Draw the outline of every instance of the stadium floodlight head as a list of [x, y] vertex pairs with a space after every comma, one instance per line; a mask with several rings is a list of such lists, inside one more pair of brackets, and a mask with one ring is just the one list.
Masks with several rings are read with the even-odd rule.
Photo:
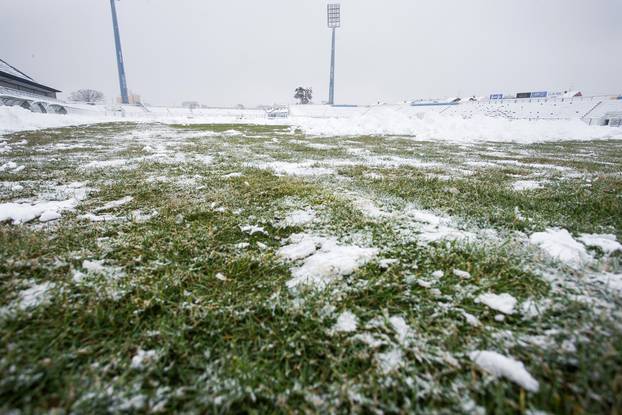
[[327, 9], [328, 27], [332, 29], [332, 38], [331, 61], [330, 77], [329, 94], [329, 99], [328, 101], [329, 105], [334, 105], [334, 84], [335, 62], [336, 29], [341, 26], [341, 21], [340, 4], [328, 4]]
[[336, 28], [340, 27], [341, 24], [340, 19], [340, 4], [328, 4], [327, 8], [328, 10], [328, 27], [331, 28]]

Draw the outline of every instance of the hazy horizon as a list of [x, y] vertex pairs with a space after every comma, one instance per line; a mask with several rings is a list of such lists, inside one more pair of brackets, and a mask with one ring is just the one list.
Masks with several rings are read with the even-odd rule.
[[[454, 96], [484, 96], [497, 92], [579, 89], [589, 94], [622, 93], [622, 60], [613, 50], [614, 40], [622, 38], [622, 3], [614, 0], [551, 0], [544, 2], [536, 0], [410, 1], [342, 0], [342, 26], [337, 33], [336, 103], [396, 102], [408, 99]], [[293, 102], [294, 89], [299, 85], [313, 87], [316, 104], [327, 99], [330, 50], [330, 31], [326, 26], [326, 1], [302, 0], [295, 2], [281, 0], [220, 2], [215, 4], [203, 1], [123, 0], [117, 3], [129, 89], [153, 105], [178, 105], [185, 100], [214, 106], [251, 105]], [[102, 90], [109, 101], [119, 95], [109, 0], [4, 0], [0, 34], [5, 43], [0, 57], [42, 83], [63, 90], [63, 96], [81, 87]]]

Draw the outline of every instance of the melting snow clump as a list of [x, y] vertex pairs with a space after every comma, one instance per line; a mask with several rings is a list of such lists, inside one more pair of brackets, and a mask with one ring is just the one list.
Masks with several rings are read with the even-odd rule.
[[461, 311], [461, 312], [465, 319], [468, 324], [474, 327], [479, 327], [481, 324], [478, 318], [471, 314], [464, 311]]
[[403, 365], [404, 359], [403, 353], [401, 349], [397, 348], [394, 348], [384, 353], [378, 354], [376, 357], [377, 363], [381, 372], [384, 374], [388, 374], [398, 369]]
[[352, 312], [348, 311], [343, 311], [339, 316], [336, 323], [332, 328], [332, 332], [337, 333], [341, 332], [348, 333], [355, 332], [357, 328], [358, 320], [356, 316]]
[[13, 224], [22, 224], [27, 223], [37, 218], [43, 217], [44, 222], [56, 219], [60, 216], [59, 213], [66, 210], [72, 210], [78, 204], [74, 198], [69, 200], [57, 202], [58, 201], [42, 202], [36, 203], [32, 205], [28, 203], [8, 203], [0, 204], [0, 222], [11, 220]]
[[254, 225], [243, 225], [245, 226], [240, 226], [241, 231], [249, 234], [252, 235], [256, 233], [262, 233], [267, 235], [267, 232], [262, 227]]
[[583, 234], [577, 239], [587, 246], [591, 246], [600, 248], [604, 253], [608, 255], [616, 251], [622, 251], [622, 244], [616, 241], [616, 236], [612, 234]]
[[[338, 278], [351, 274], [374, 258], [380, 250], [373, 248], [363, 248], [356, 246], [346, 246], [338, 245], [336, 241], [332, 239], [316, 238], [307, 236], [303, 236], [299, 242], [292, 245], [281, 248], [277, 254], [288, 259], [301, 259], [306, 257], [302, 265], [292, 271], [293, 278], [287, 282], [288, 288], [295, 289], [305, 286], [318, 289], [322, 289]], [[316, 250], [318, 245], [322, 245], [320, 249]]]
[[412, 335], [412, 331], [402, 316], [393, 316], [389, 318], [389, 322], [396, 334], [397, 339], [400, 344], [404, 345], [409, 337]]
[[478, 296], [476, 300], [477, 303], [482, 303], [494, 310], [510, 315], [514, 313], [514, 308], [517, 304], [517, 300], [512, 295], [505, 293], [499, 295], [491, 293], [486, 293]]
[[453, 269], [453, 275], [460, 278], [464, 279], [468, 279], [471, 278], [471, 274], [469, 272], [457, 269]]
[[567, 230], [563, 229], [549, 229], [544, 232], [533, 233], [530, 238], [530, 242], [538, 246], [552, 258], [574, 267], [581, 266], [591, 261], [591, 257], [586, 250], [585, 246], [575, 240]]
[[154, 350], [150, 350], [144, 351], [146, 350], [139, 349], [136, 354], [132, 357], [131, 366], [132, 369], [142, 370], [143, 369], [150, 364], [156, 362], [158, 359], [158, 353]]
[[525, 368], [523, 363], [512, 358], [507, 357], [493, 351], [476, 351], [469, 353], [469, 356], [478, 367], [487, 372], [497, 377], [504, 377], [519, 385], [529, 392], [536, 392], [539, 390], [539, 384], [537, 380], [533, 378]]

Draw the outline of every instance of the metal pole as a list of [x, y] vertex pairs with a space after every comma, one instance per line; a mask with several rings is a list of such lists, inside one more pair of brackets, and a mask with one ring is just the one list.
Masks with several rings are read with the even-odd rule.
[[329, 105], [334, 105], [334, 88], [335, 84], [334, 80], [335, 72], [335, 60], [336, 38], [336, 29], [332, 27], [332, 38], [331, 61], [330, 77], [329, 96]]
[[126, 77], [125, 73], [123, 57], [120, 36], [115, 3], [116, 0], [110, 0], [111, 6], [113, 25], [115, 40], [119, 79], [122, 103], [125, 104], [129, 103]]

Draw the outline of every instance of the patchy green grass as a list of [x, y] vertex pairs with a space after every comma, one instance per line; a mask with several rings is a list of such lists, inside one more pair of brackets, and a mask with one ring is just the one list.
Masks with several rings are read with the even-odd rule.
[[[0, 154], [0, 166], [11, 160], [25, 169], [0, 171], [0, 203], [70, 199], [81, 188], [88, 194], [55, 222], [0, 225], [0, 411], [75, 413], [481, 413], [512, 414], [535, 410], [567, 414], [619, 413], [622, 403], [622, 302], [620, 294], [584, 278], [595, 273], [620, 273], [620, 254], [591, 250], [597, 261], [578, 269], [549, 260], [526, 241], [531, 233], [559, 226], [573, 233], [612, 233], [622, 240], [622, 146], [616, 142], [521, 145], [487, 143], [469, 146], [414, 141], [401, 137], [316, 138], [278, 126], [108, 124], [16, 134], [4, 137], [12, 151]], [[299, 262], [285, 262], [276, 253], [296, 232], [333, 239], [342, 246], [377, 247], [378, 256], [320, 290], [292, 291], [286, 286]], [[472, 350], [493, 350], [521, 361], [541, 386], [537, 393], [529, 393], [507, 379], [497, 379], [477, 368], [467, 356]], [[473, 238], [425, 240], [431, 226], [408, 215], [413, 208], [435, 215], [452, 232]], [[500, 318], [499, 313], [476, 301], [480, 293], [510, 293], [518, 302], [515, 313]], [[54, 284], [32, 308], [18, 308], [25, 289], [47, 282]], [[343, 311], [350, 311], [359, 319], [356, 333], [333, 332], [333, 326]], [[288, 226], [283, 220], [294, 211], [314, 212], [314, 220]], [[539, 182], [539, 189], [516, 191], [511, 187], [518, 179]], [[527, 300], [541, 305], [541, 312], [529, 317], [520, 308]], [[386, 371], [383, 359], [390, 352], [399, 353], [399, 362]], [[401, 317], [409, 329], [402, 337], [393, 324]], [[591, 161], [574, 161], [572, 155], [590, 151]], [[130, 196], [131, 201], [102, 210], [106, 204]], [[108, 216], [108, 221], [92, 222], [86, 215]], [[454, 275], [454, 269], [470, 272], [469, 280]], [[480, 322], [469, 325], [465, 313]], [[367, 345], [361, 335], [379, 342]]]

